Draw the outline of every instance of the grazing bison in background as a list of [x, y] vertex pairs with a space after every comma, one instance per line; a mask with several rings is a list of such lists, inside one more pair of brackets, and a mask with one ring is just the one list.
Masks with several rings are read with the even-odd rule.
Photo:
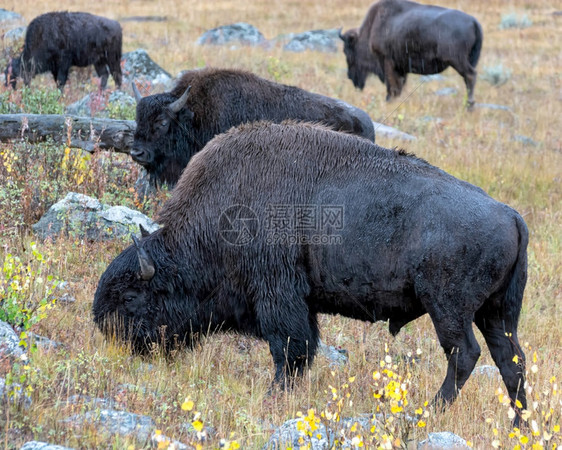
[[205, 146], [214, 136], [242, 123], [263, 120], [278, 122], [288, 119], [317, 122], [330, 126], [337, 130], [357, 134], [374, 142], [375, 136], [372, 120], [365, 112], [342, 101], [270, 81], [244, 71], [208, 68], [185, 72], [170, 93], [157, 94], [142, 98], [133, 83], [138, 103], [136, 120], [137, 124], [131, 156], [133, 160], [145, 167], [153, 183], [174, 186], [191, 157]]
[[118, 88], [121, 84], [122, 76], [120, 63], [122, 50], [122, 32], [120, 24], [116, 21], [82, 12], [51, 12], [39, 16], [32, 20], [27, 28], [23, 52], [20, 56], [11, 60], [5, 70], [6, 80], [6, 86], [10, 84], [15, 90], [17, 77], [22, 76], [26, 87], [30, 84], [31, 79], [37, 74], [51, 72], [58, 86], [62, 91], [66, 83], [71, 66], [85, 67], [93, 64], [98, 75], [101, 79], [101, 89], [105, 88], [110, 72]]
[[390, 332], [395, 336], [404, 325], [428, 312], [448, 361], [447, 375], [436, 397], [437, 403], [453, 401], [473, 370], [481, 351], [472, 329], [473, 322], [480, 329], [503, 378], [514, 407], [517, 398], [525, 409], [524, 376], [524, 354], [518, 342], [517, 329], [526, 279], [528, 231], [518, 212], [488, 196], [484, 191], [454, 177], [412, 155], [379, 147], [364, 139], [308, 123], [263, 123], [245, 124], [216, 137], [191, 160], [159, 216], [163, 227], [124, 250], [108, 267], [99, 282], [93, 304], [94, 321], [107, 336], [119, 328], [118, 336], [131, 342], [134, 349], [143, 352], [154, 343], [164, 341], [168, 348], [176, 343], [191, 344], [209, 330], [233, 330], [267, 340], [275, 365], [275, 380], [283, 385], [315, 358], [319, 333], [317, 319], [318, 313], [338, 314], [367, 321], [388, 320]]
[[475, 68], [479, 59], [483, 38], [482, 28], [475, 18], [460, 11], [436, 6], [418, 4], [407, 0], [381, 0], [371, 6], [360, 28], [349, 30], [339, 37], [343, 40], [348, 69], [348, 76], [357, 88], [363, 89], [369, 73], [375, 73], [387, 88], [387, 101], [400, 95], [408, 73], [425, 74], [440, 73], [451, 65], [463, 78], [467, 87], [469, 108], [474, 104], [473, 94], [477, 73]]

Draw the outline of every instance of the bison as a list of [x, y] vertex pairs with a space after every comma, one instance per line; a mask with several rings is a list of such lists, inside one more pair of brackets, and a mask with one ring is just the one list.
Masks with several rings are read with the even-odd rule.
[[106, 335], [117, 335], [139, 352], [145, 352], [155, 343], [165, 342], [164, 350], [178, 343], [191, 346], [209, 330], [231, 330], [267, 340], [275, 365], [275, 382], [290, 385], [316, 355], [319, 336], [318, 313], [337, 314], [366, 321], [388, 321], [392, 336], [416, 317], [429, 313], [448, 362], [447, 375], [434, 400], [442, 405], [453, 401], [471, 373], [481, 352], [471, 324], [479, 328], [501, 373], [513, 404], [526, 408], [524, 385], [524, 354], [518, 342], [517, 330], [527, 274], [528, 230], [518, 212], [488, 196], [483, 190], [448, 174], [411, 154], [379, 147], [365, 139], [314, 124], [286, 122], [278, 124], [260, 122], [242, 125], [216, 137], [193, 157], [159, 215], [162, 228], [137, 240], [112, 261], [99, 280], [93, 303], [93, 320]]
[[66, 83], [71, 66], [85, 67], [93, 64], [98, 75], [101, 79], [100, 88], [105, 88], [110, 72], [117, 87], [121, 86], [122, 76], [120, 63], [122, 50], [122, 30], [120, 24], [116, 21], [82, 12], [51, 12], [39, 16], [33, 19], [27, 28], [23, 52], [18, 57], [11, 60], [5, 70], [6, 80], [6, 87], [9, 83], [15, 90], [17, 77], [22, 76], [26, 87], [30, 84], [31, 79], [37, 74], [51, 72], [59, 89], [63, 90]]
[[387, 101], [400, 95], [408, 73], [425, 74], [437, 74], [451, 66], [464, 78], [468, 94], [467, 105], [472, 108], [474, 101], [474, 89], [477, 73], [475, 69], [479, 59], [483, 38], [482, 28], [475, 18], [460, 11], [436, 6], [419, 4], [408, 0], [381, 0], [371, 6], [360, 28], [349, 30], [340, 36], [344, 43], [344, 48], [348, 69], [348, 76], [357, 88], [363, 90], [368, 73], [375, 73], [387, 88]]
[[137, 88], [133, 85], [138, 102], [136, 120], [137, 124], [131, 156], [133, 160], [145, 167], [153, 183], [174, 186], [191, 157], [216, 135], [242, 123], [260, 120], [279, 122], [288, 119], [319, 122], [339, 130], [357, 134], [374, 142], [375, 136], [372, 120], [365, 112], [342, 101], [264, 79], [246, 71], [207, 68], [200, 70], [186, 71], [171, 92], [153, 95], [142, 98]]

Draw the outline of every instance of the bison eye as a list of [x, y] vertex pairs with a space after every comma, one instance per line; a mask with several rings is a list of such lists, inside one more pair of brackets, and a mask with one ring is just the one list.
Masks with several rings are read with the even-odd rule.
[[167, 119], [162, 119], [158, 121], [158, 125], [160, 128], [164, 128], [168, 126], [169, 122], [169, 120]]

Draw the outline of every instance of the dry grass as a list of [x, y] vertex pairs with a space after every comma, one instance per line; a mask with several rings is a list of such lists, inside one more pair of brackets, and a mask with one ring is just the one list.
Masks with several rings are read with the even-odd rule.
[[[379, 145], [402, 146], [455, 175], [484, 188], [494, 197], [520, 211], [530, 228], [529, 277], [519, 331], [529, 359], [536, 351], [538, 372], [532, 376], [534, 398], [548, 386], [550, 377], [562, 374], [562, 183], [561, 103], [562, 99], [562, 51], [561, 16], [554, 16], [551, 1], [441, 0], [438, 4], [463, 10], [477, 17], [483, 26], [485, 39], [479, 69], [501, 63], [513, 72], [508, 83], [496, 88], [481, 80], [476, 85], [476, 102], [508, 105], [513, 112], [483, 109], [468, 113], [463, 108], [464, 84], [451, 68], [444, 73], [446, 81], [422, 83], [418, 76], [410, 76], [402, 97], [393, 103], [384, 103], [385, 87], [372, 77], [363, 92], [356, 91], [346, 77], [344, 54], [284, 53], [279, 47], [235, 50], [196, 46], [194, 42], [204, 30], [223, 24], [244, 21], [257, 26], [269, 40], [279, 34], [314, 29], [359, 26], [369, 2], [314, 1], [220, 1], [138, 0], [93, 2], [74, 0], [63, 7], [72, 10], [83, 10], [118, 19], [128, 16], [151, 15], [168, 16], [167, 22], [142, 23], [124, 22], [124, 52], [142, 47], [170, 73], [205, 65], [246, 68], [264, 77], [343, 99], [366, 110], [375, 119], [419, 137], [408, 144], [379, 137]], [[338, 317], [321, 317], [321, 329], [325, 342], [349, 349], [350, 364], [332, 374], [326, 360], [320, 356], [297, 390], [272, 396], [265, 395], [274, 371], [266, 344], [235, 335], [217, 335], [206, 339], [205, 345], [190, 352], [181, 352], [172, 363], [157, 357], [147, 362], [129, 356], [127, 350], [106, 342], [94, 328], [89, 313], [98, 278], [123, 244], [92, 244], [70, 239], [42, 246], [51, 266], [52, 273], [69, 282], [77, 303], [57, 306], [35, 331], [65, 344], [65, 351], [39, 351], [33, 358], [34, 405], [26, 411], [15, 410], [2, 421], [8, 432], [3, 437], [9, 448], [33, 437], [79, 448], [124, 448], [133, 443], [97, 435], [93, 429], [75, 433], [58, 422], [71, 410], [56, 403], [75, 393], [114, 398], [130, 411], [152, 416], [163, 433], [180, 439], [186, 437], [181, 425], [192, 417], [179, 407], [187, 396], [193, 400], [205, 423], [215, 428], [217, 437], [229, 439], [231, 431], [244, 448], [259, 448], [268, 438], [272, 427], [313, 406], [319, 412], [326, 406], [328, 385], [340, 386], [349, 376], [357, 376], [352, 392], [353, 405], [343, 411], [349, 415], [373, 411], [372, 372], [377, 369], [387, 343], [393, 356], [421, 350], [421, 361], [415, 366], [398, 363], [399, 372], [411, 371], [417, 383], [408, 396], [416, 406], [432, 398], [444, 377], [445, 359], [427, 316], [409, 325], [393, 340], [382, 322], [370, 326]], [[507, 446], [510, 423], [505, 408], [496, 400], [495, 390], [504, 386], [499, 378], [472, 375], [455, 404], [446, 413], [432, 411], [425, 427], [410, 438], [423, 439], [427, 432], [449, 430], [469, 440], [477, 448], [490, 448], [495, 426]], [[7, 0], [2, 7], [20, 12], [29, 20], [40, 13], [60, 9], [60, 1]], [[524, 13], [534, 22], [530, 28], [499, 30], [501, 15], [512, 11]], [[31, 238], [27, 233], [8, 233], [2, 237], [2, 253], [20, 254]], [[75, 75], [71, 75], [65, 103], [79, 97]], [[442, 98], [433, 93], [443, 87], [455, 87], [459, 94]], [[528, 136], [540, 144], [534, 147], [514, 141], [516, 135]], [[118, 387], [127, 382], [147, 389], [146, 393], [132, 392]], [[493, 364], [480, 335], [483, 354], [478, 364]], [[562, 405], [559, 391], [553, 399], [559, 424]], [[33, 85], [54, 85], [47, 76], [35, 78]], [[1, 204], [0, 215], [10, 213]], [[218, 447], [216, 438], [207, 447]], [[423, 120], [429, 116], [441, 121]]]

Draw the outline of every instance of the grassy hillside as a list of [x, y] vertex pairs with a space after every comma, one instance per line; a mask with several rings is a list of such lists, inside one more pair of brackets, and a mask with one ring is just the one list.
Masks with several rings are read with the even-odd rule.
[[[516, 444], [528, 448], [549, 433], [556, 435], [544, 444], [547, 449], [561, 440], [562, 398], [559, 388], [562, 376], [562, 121], [562, 16], [553, 14], [555, 2], [543, 0], [439, 0], [439, 5], [461, 9], [475, 16], [484, 28], [484, 44], [478, 68], [480, 76], [501, 64], [511, 75], [505, 84], [496, 87], [479, 77], [475, 93], [476, 102], [506, 105], [511, 111], [478, 108], [470, 113], [463, 108], [464, 84], [459, 74], [448, 68], [442, 81], [425, 82], [411, 74], [400, 99], [386, 104], [384, 85], [371, 76], [364, 91], [357, 91], [347, 78], [344, 53], [284, 53], [279, 45], [266, 48], [199, 47], [193, 43], [206, 29], [241, 21], [253, 24], [270, 40], [281, 34], [317, 29], [359, 26], [366, 12], [369, 1], [220, 1], [138, 0], [91, 2], [75, 0], [63, 3], [62, 9], [91, 12], [119, 20], [129, 16], [167, 16], [166, 22], [123, 22], [125, 52], [144, 47], [156, 62], [173, 75], [184, 69], [206, 66], [245, 68], [267, 78], [342, 99], [367, 111], [373, 119], [416, 136], [418, 140], [406, 143], [377, 137], [379, 145], [401, 146], [456, 176], [477, 185], [520, 212], [530, 228], [529, 277], [519, 329], [528, 359], [528, 395], [536, 427], [513, 434], [506, 405], [500, 402], [505, 389], [500, 377], [473, 374], [455, 404], [445, 412], [428, 409], [425, 425], [408, 429], [401, 421], [387, 424], [396, 444], [412, 446], [433, 431], [451, 431], [470, 441], [475, 448], [490, 448], [493, 442], [512, 449]], [[205, 448], [218, 448], [221, 439], [235, 440], [244, 448], [259, 448], [269, 437], [274, 427], [313, 408], [315, 417], [326, 411], [347, 416], [373, 412], [382, 405], [373, 395], [373, 372], [383, 370], [380, 363], [388, 355], [393, 371], [409, 379], [406, 410], [410, 413], [433, 397], [445, 375], [446, 361], [428, 316], [410, 324], [393, 340], [385, 323], [367, 324], [338, 317], [321, 317], [322, 340], [348, 350], [350, 361], [346, 367], [332, 370], [325, 358], [319, 356], [300, 386], [291, 392], [266, 395], [274, 370], [266, 343], [244, 337], [221, 334], [206, 338], [204, 345], [191, 352], [180, 352], [172, 362], [155, 355], [149, 362], [130, 355], [127, 349], [105, 341], [92, 324], [90, 309], [99, 276], [128, 242], [91, 243], [74, 236], [54, 242], [38, 243], [33, 257], [31, 226], [48, 206], [71, 190], [95, 196], [108, 203], [134, 206], [153, 216], [166, 193], [143, 204], [132, 193], [138, 169], [123, 155], [100, 154], [89, 157], [50, 142], [36, 146], [22, 143], [0, 145], [0, 261], [4, 261], [0, 284], [9, 278], [9, 254], [47, 275], [68, 282], [67, 289], [77, 301], [71, 304], [43, 302], [44, 317], [30, 329], [65, 345], [59, 349], [34, 351], [30, 363], [13, 364], [0, 360], [0, 376], [14, 376], [33, 400], [30, 407], [0, 402], [0, 440], [6, 448], [18, 448], [24, 441], [35, 439], [80, 448], [139, 448], [137, 441], [106, 437], [89, 428], [76, 431], [60, 422], [82, 406], [60, 404], [73, 394], [111, 398], [128, 411], [151, 416], [163, 434], [186, 442], [193, 438], [181, 424], [198, 420], [215, 430], [212, 439], [201, 444]], [[69, 104], [95, 88], [93, 70], [73, 70], [63, 96], [34, 101]], [[2, 6], [22, 14], [29, 21], [40, 13], [61, 9], [60, 1], [6, 0]], [[533, 22], [529, 28], [499, 29], [503, 14], [525, 15]], [[42, 298], [35, 276], [30, 276], [30, 287], [19, 290], [18, 298], [38, 303]], [[45, 90], [55, 86], [50, 74], [34, 78], [31, 88]], [[1, 85], [0, 98], [33, 102], [19, 92], [11, 93]], [[476, 333], [483, 350], [479, 364], [494, 365], [480, 334]], [[457, 95], [439, 96], [434, 92], [447, 86], [457, 89]], [[408, 356], [418, 354], [419, 362], [407, 365]]]

